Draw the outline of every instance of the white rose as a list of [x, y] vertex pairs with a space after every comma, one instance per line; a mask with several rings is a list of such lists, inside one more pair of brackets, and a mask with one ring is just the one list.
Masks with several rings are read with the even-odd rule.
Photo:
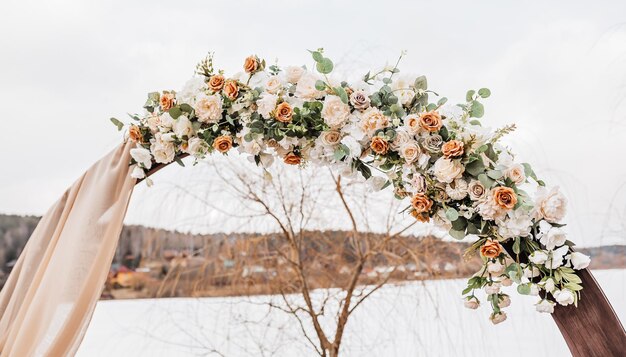
[[152, 158], [149, 150], [142, 147], [137, 147], [130, 150], [130, 154], [133, 159], [139, 164], [143, 167], [147, 169], [150, 169], [152, 164]]
[[514, 164], [505, 171], [506, 176], [512, 180], [515, 184], [520, 185], [525, 182], [526, 178], [524, 169], [523, 165], [519, 164]]
[[267, 119], [271, 119], [271, 112], [275, 110], [278, 97], [277, 95], [269, 94], [264, 94], [261, 98], [256, 101], [257, 107], [257, 111], [263, 118]]
[[490, 295], [499, 293], [500, 289], [500, 284], [498, 283], [494, 283], [490, 285], [485, 285], [484, 289], [485, 293]]
[[175, 150], [174, 146], [170, 143], [161, 142], [157, 142], [153, 144], [152, 143], [150, 151], [154, 157], [156, 163], [162, 163], [166, 164], [172, 162], [175, 156]]
[[387, 181], [384, 177], [376, 176], [372, 176], [366, 180], [366, 184], [370, 192], [375, 192], [380, 191], [386, 182]]
[[411, 141], [404, 144], [400, 147], [400, 155], [406, 162], [410, 164], [416, 161], [421, 153], [421, 151], [416, 141]]
[[136, 165], [135, 165], [132, 171], [130, 176], [133, 178], [140, 179], [142, 179], [146, 177], [144, 170], [140, 167]]
[[542, 235], [540, 239], [541, 244], [545, 245], [547, 250], [553, 250], [558, 247], [562, 246], [566, 242], [567, 238], [565, 232], [561, 229], [557, 227], [553, 227], [547, 231], [547, 233]]
[[498, 232], [505, 238], [526, 237], [530, 235], [532, 226], [532, 220], [529, 214], [523, 210], [519, 209], [514, 211], [510, 211], [504, 221], [498, 222], [499, 227]]
[[588, 267], [590, 263], [590, 257], [582, 253], [578, 252], [572, 252], [568, 257], [574, 269], [579, 270], [584, 269]]
[[546, 299], [544, 299], [534, 305], [536, 306], [536, 311], [544, 313], [553, 313], [554, 309], [555, 303]]
[[162, 127], [165, 128], [170, 129], [172, 128], [174, 119], [170, 116], [168, 112], [164, 112], [166, 113], [161, 114], [159, 118], [159, 122], [160, 122]]
[[397, 150], [399, 149], [404, 145], [410, 142], [415, 142], [413, 139], [413, 135], [410, 134], [406, 129], [402, 128], [398, 128], [396, 131], [396, 135], [394, 139], [390, 144], [390, 146], [393, 150]]
[[298, 82], [304, 73], [305, 69], [301, 67], [295, 66], [290, 66], [284, 69], [287, 81], [293, 84], [299, 83]]
[[188, 142], [188, 146], [186, 152], [198, 158], [203, 158], [207, 153], [209, 149], [209, 147], [207, 143], [203, 140], [197, 137], [193, 137], [195, 138], [191, 138]]
[[178, 138], [182, 138], [184, 136], [191, 137], [193, 133], [193, 128], [191, 122], [186, 116], [182, 115], [176, 119], [174, 123], [173, 130], [176, 135]]
[[563, 306], [566, 306], [574, 303], [575, 297], [574, 299], [574, 295], [571, 290], [565, 289], [561, 289], [563, 290], [555, 290], [552, 294], [558, 303]]
[[496, 275], [500, 275], [504, 272], [505, 268], [505, 266], [499, 262], [495, 261], [497, 262], [492, 262], [488, 263], [487, 267], [487, 271], [492, 274]]
[[217, 94], [213, 95], [207, 95], [204, 93], [202, 93], [197, 96], [196, 104], [195, 102], [194, 109], [199, 121], [203, 123], [217, 123], [222, 117], [222, 96]]
[[533, 263], [537, 265], [539, 265], [543, 264], [547, 261], [548, 257], [548, 253], [541, 250], [537, 250], [537, 251], [532, 252], [530, 256], [529, 255], [529, 260]]
[[316, 99], [321, 97], [324, 93], [316, 89], [315, 85], [319, 77], [313, 73], [309, 72], [305, 72], [300, 78], [297, 83], [295, 94], [298, 97], [303, 99], [310, 100]]
[[399, 100], [400, 104], [405, 105], [409, 103], [413, 98], [415, 96], [415, 92], [411, 88], [414, 84], [415, 76], [403, 75], [393, 81], [392, 88], [396, 94]]
[[466, 298], [464, 302], [464, 306], [467, 308], [472, 309], [476, 309], [480, 306], [480, 302], [475, 296], [471, 296], [473, 297]]
[[563, 260], [564, 256], [568, 253], [569, 249], [569, 247], [565, 245], [561, 247], [554, 250], [550, 252], [550, 256], [548, 260], [545, 264], [546, 267], [550, 269], [556, 269], [563, 265]]
[[176, 93], [176, 99], [178, 104], [185, 103], [189, 104], [193, 106], [196, 100], [196, 96], [207, 88], [206, 84], [203, 78], [198, 77], [194, 77], [185, 83], [181, 91]]
[[434, 164], [432, 169], [434, 174], [439, 181], [445, 183], [451, 183], [455, 179], [461, 176], [464, 170], [463, 165], [459, 162], [455, 160], [451, 160], [444, 157], [440, 157]]
[[535, 202], [535, 212], [536, 218], [543, 218], [551, 223], [555, 223], [563, 219], [566, 213], [567, 199], [559, 191], [557, 186], [549, 190], [547, 188], [540, 186], [537, 190]]
[[321, 114], [326, 124], [333, 128], [339, 128], [343, 126], [348, 119], [350, 114], [350, 109], [348, 105], [342, 102], [340, 96], [330, 95], [325, 98]]
[[548, 292], [552, 292], [555, 288], [555, 282], [553, 278], [548, 278], [544, 283], [544, 289]]
[[467, 196], [468, 192], [468, 184], [465, 180], [461, 179], [455, 179], [452, 183], [448, 184], [445, 189], [446, 194], [453, 200], [461, 200]]
[[497, 324], [498, 324], [506, 320], [507, 318], [507, 316], [505, 312], [501, 311], [500, 312], [496, 314], [496, 313], [490, 315], [490, 320], [494, 325]]
[[155, 133], [158, 129], [158, 128], [161, 124], [161, 120], [159, 116], [155, 115], [152, 115], [147, 118], [146, 123], [152, 133]]
[[282, 87], [281, 79], [276, 75], [274, 76], [269, 77], [265, 83], [265, 90], [271, 94], [275, 94], [279, 92]]
[[360, 157], [362, 149], [360, 144], [351, 136], [345, 136], [341, 141], [342, 144], [346, 146], [349, 150], [350, 151], [350, 155], [349, 156], [353, 158], [357, 158]]

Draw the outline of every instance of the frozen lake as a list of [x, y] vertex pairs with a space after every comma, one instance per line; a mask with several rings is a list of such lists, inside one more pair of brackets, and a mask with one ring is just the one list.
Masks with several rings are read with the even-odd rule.
[[[463, 307], [459, 296], [466, 280], [440, 280], [383, 287], [357, 309], [349, 322], [341, 351], [344, 356], [489, 356], [514, 356], [569, 356], [569, 351], [550, 315], [536, 313], [533, 304], [539, 298], [520, 296], [509, 288], [513, 303], [507, 310], [510, 319], [494, 327], [488, 320], [488, 308], [484, 306], [477, 310], [469, 310]], [[315, 356], [315, 352], [308, 346], [295, 319], [285, 313], [269, 307], [267, 302], [279, 303], [279, 298], [271, 296], [231, 298], [187, 298], [111, 301], [98, 302], [90, 328], [77, 355], [86, 357], [101, 356]], [[593, 272], [622, 321], [626, 321], [626, 270], [607, 270]]]

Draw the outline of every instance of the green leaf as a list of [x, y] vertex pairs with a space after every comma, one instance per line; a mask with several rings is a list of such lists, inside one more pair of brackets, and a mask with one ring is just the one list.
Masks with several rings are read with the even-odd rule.
[[479, 175], [478, 174], [478, 179], [484, 187], [488, 190], [489, 190], [495, 181], [490, 178], [485, 174], [484, 173]]
[[319, 62], [317, 62], [316, 67], [317, 71], [323, 74], [327, 74], [331, 73], [334, 67], [333, 63], [330, 59], [326, 58], [323, 58], [323, 60]]
[[459, 216], [456, 220], [451, 222], [452, 223], [452, 227], [454, 230], [461, 231], [465, 231], [466, 228], [468, 223], [467, 224], [467, 219], [461, 216]]
[[325, 82], [321, 80], [317, 80], [315, 84], [315, 88], [319, 91], [324, 91], [326, 88], [326, 84]]
[[451, 229], [449, 232], [450, 236], [451, 236], [456, 239], [459, 240], [463, 239], [466, 236], [464, 231], [454, 230], [456, 229]]
[[180, 108], [178, 107], [171, 107], [168, 112], [170, 116], [174, 119], [176, 119], [182, 115], [182, 112]]
[[181, 112], [182, 111], [191, 114], [193, 111], [193, 109], [189, 104], [185, 103], [184, 103], [180, 105]]
[[180, 165], [180, 166], [185, 167], [185, 165], [180, 158], [176, 157], [178, 158], [175, 158], [175, 162]]
[[483, 161], [479, 157], [479, 159], [472, 162], [466, 165], [465, 170], [471, 175], [475, 177], [477, 177], [486, 170]]
[[525, 295], [529, 295], [531, 291], [530, 285], [528, 284], [520, 284], [522, 285], [518, 285], [517, 290], [519, 294]]
[[310, 51], [309, 49], [309, 51], [312, 55], [313, 60], [319, 63], [320, 61], [321, 63], [324, 59], [323, 55], [318, 51]]
[[110, 121], [117, 127], [118, 131], [121, 131], [123, 129], [124, 125], [121, 121], [111, 116]]
[[475, 90], [469, 90], [466, 94], [466, 101], [469, 102], [473, 100], [473, 97], [475, 93]]
[[480, 118], [484, 115], [484, 107], [481, 103], [477, 101], [473, 101], [470, 110], [470, 115], [471, 117]]
[[487, 88], [480, 88], [478, 92], [479, 96], [483, 98], [487, 98], [491, 95], [491, 91]]
[[487, 172], [487, 175], [491, 178], [495, 180], [502, 178], [504, 174], [499, 170], [491, 170]]
[[459, 215], [458, 211], [451, 207], [447, 209], [445, 213], [447, 218], [452, 222], [452, 221], [456, 221], [459, 217]]
[[516, 237], [513, 245], [512, 249], [515, 254], [519, 255], [521, 251], [521, 246], [520, 248], [521, 242], [521, 241], [520, 237]]
[[415, 88], [419, 90], [426, 90], [427, 88], [427, 78], [424, 76], [420, 76], [418, 77], [417, 77], [414, 83]]
[[441, 106], [445, 104], [448, 100], [448, 99], [449, 98], [443, 97], [437, 102], [437, 106]]
[[347, 104], [348, 102], [348, 97], [346, 92], [344, 88], [340, 86], [334, 88], [335, 93], [339, 96], [344, 104]]

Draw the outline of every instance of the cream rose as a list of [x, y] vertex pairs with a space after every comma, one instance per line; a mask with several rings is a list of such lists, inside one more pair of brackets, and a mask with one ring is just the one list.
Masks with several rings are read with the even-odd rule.
[[479, 307], [480, 303], [478, 299], [474, 296], [471, 296], [465, 300], [464, 305], [467, 308], [472, 309], [476, 309]]
[[348, 119], [350, 114], [350, 109], [348, 105], [342, 102], [341, 98], [334, 95], [330, 95], [325, 98], [321, 114], [326, 124], [335, 129], [342, 127]]
[[409, 114], [403, 119], [403, 123], [404, 125], [410, 133], [415, 135], [419, 132], [421, 128], [420, 123], [420, 119], [418, 115], [413, 114]]
[[285, 69], [285, 75], [288, 82], [294, 84], [298, 83], [298, 82], [304, 73], [305, 69], [301, 67], [297, 66], [290, 66], [286, 68]]
[[199, 122], [206, 123], [215, 123], [222, 119], [222, 97], [219, 95], [206, 95], [205, 93], [201, 93], [201, 94], [197, 96], [196, 101], [194, 108], [196, 114]]
[[152, 165], [152, 159], [151, 154], [149, 150], [142, 147], [137, 147], [130, 150], [130, 154], [131, 156], [137, 163], [138, 164], [147, 169], [150, 169]]
[[408, 164], [415, 162], [418, 158], [421, 152], [421, 151], [416, 141], [410, 141], [400, 147], [400, 155]]
[[275, 75], [268, 78], [268, 79], [265, 83], [265, 91], [270, 92], [268, 93], [274, 94], [278, 93], [282, 87], [282, 84], [279, 77]]
[[371, 136], [379, 129], [386, 128], [389, 124], [389, 119], [378, 109], [373, 107], [368, 109], [360, 115], [360, 127], [367, 135]]
[[516, 165], [513, 165], [505, 171], [506, 176], [512, 180], [515, 184], [520, 185], [524, 183], [526, 179], [525, 173], [523, 165], [519, 164], [514, 164]]
[[194, 137], [188, 141], [186, 152], [198, 158], [202, 158], [207, 154], [209, 147], [207, 143], [203, 140], [197, 137]]
[[296, 97], [307, 100], [311, 100], [316, 99], [321, 97], [324, 93], [316, 89], [315, 85], [319, 77], [311, 72], [305, 72], [300, 78], [297, 83], [295, 93]]
[[455, 160], [451, 160], [444, 157], [440, 157], [434, 164], [432, 169], [435, 176], [440, 182], [447, 183], [451, 183], [455, 179], [461, 176], [464, 171], [463, 165], [459, 162]]
[[175, 156], [175, 149], [173, 143], [162, 142], [156, 142], [152, 144], [150, 150], [153, 156], [154, 156], [155, 162], [167, 164], [173, 161]]
[[321, 143], [325, 146], [333, 146], [337, 145], [340, 141], [341, 139], [341, 135], [339, 131], [335, 130], [331, 130], [329, 131], [325, 131], [321, 133], [320, 138]]
[[276, 109], [276, 104], [278, 100], [278, 96], [271, 94], [264, 94], [261, 98], [256, 101], [257, 107], [257, 111], [263, 118], [268, 119], [272, 117], [271, 113]]
[[174, 120], [173, 130], [176, 135], [178, 138], [182, 138], [184, 136], [190, 137], [193, 133], [193, 129], [191, 121], [190, 121], [186, 116], [182, 115], [180, 116]]
[[541, 186], [537, 189], [535, 203], [535, 218], [542, 218], [551, 223], [556, 223], [564, 218], [566, 211], [567, 199], [559, 191], [557, 186], [549, 190], [546, 188]]

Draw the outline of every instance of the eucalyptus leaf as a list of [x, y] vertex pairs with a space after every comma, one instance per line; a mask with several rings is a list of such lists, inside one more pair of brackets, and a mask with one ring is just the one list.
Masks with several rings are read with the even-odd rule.
[[322, 58], [324, 60], [317, 62], [316, 67], [317, 71], [323, 74], [327, 74], [331, 73], [334, 67], [333, 63], [330, 59], [326, 58]]
[[456, 239], [459, 240], [463, 239], [466, 236], [464, 231], [460, 231], [453, 229], [452, 228], [449, 232], [450, 236], [451, 236]]
[[414, 84], [415, 88], [419, 90], [426, 90], [427, 88], [427, 78], [424, 76], [420, 76], [415, 80]]
[[487, 88], [482, 88], [478, 90], [478, 92], [479, 96], [483, 98], [487, 98], [491, 95], [491, 91]]
[[111, 116], [110, 121], [117, 127], [118, 131], [121, 131], [123, 129], [124, 125], [121, 121]]
[[459, 214], [457, 210], [451, 207], [447, 209], [445, 213], [447, 218], [451, 221], [455, 221], [459, 218]]

